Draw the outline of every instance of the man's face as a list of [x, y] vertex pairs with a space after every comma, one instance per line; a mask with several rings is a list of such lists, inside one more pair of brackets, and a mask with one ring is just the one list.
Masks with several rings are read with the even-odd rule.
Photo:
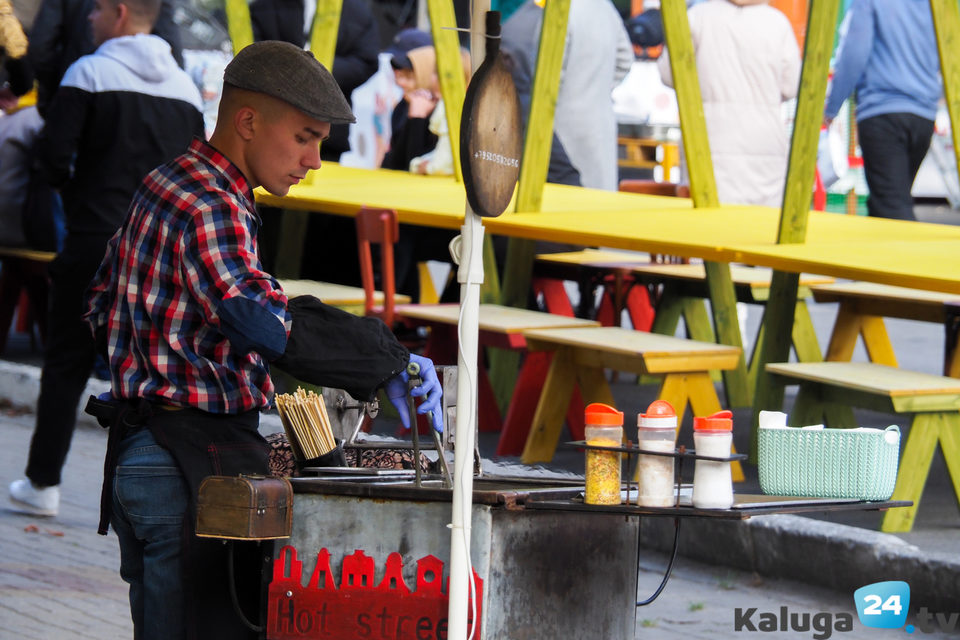
[[274, 108], [259, 114], [260, 123], [247, 153], [247, 165], [254, 183], [262, 186], [272, 194], [280, 196], [286, 195], [290, 188], [304, 178], [309, 170], [321, 167], [319, 143], [329, 135], [330, 123], [317, 120], [286, 104], [279, 104]]
[[118, 20], [117, 5], [113, 0], [95, 0], [93, 8], [88, 17], [92, 29], [93, 39], [95, 46], [99, 46], [104, 42], [114, 37], [116, 26]]

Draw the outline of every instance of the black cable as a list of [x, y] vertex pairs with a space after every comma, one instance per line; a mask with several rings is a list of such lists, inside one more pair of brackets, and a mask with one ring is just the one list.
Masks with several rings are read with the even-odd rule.
[[234, 563], [234, 548], [233, 541], [226, 541], [229, 547], [228, 556], [228, 571], [229, 589], [232, 603], [235, 611], [245, 626], [257, 633], [262, 633], [266, 627], [256, 625], [250, 622], [245, 615], [241, 608], [236, 590]]
[[[649, 605], [658, 597], [665, 587], [671, 575], [673, 566], [677, 555], [681, 518], [674, 518], [675, 532], [672, 553], [663, 578], [660, 584], [654, 593], [650, 597], [645, 600], [639, 601], [636, 604], [637, 607]], [[641, 539], [638, 526], [638, 560], [640, 553]]]

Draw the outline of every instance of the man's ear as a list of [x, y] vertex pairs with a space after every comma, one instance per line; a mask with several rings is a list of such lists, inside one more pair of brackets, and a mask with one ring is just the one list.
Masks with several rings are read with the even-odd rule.
[[234, 113], [234, 124], [238, 134], [243, 140], [249, 141], [254, 135], [256, 129], [257, 119], [257, 114], [256, 110], [248, 106], [242, 106]]
[[117, 2], [114, 8], [114, 17], [116, 23], [126, 25], [130, 18], [130, 10], [127, 4], [121, 0], [120, 2]]

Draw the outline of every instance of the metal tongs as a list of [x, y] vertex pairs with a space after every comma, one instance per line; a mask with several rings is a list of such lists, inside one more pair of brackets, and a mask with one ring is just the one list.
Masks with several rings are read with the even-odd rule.
[[[415, 362], [409, 362], [406, 368], [408, 376], [408, 393], [407, 398], [409, 413], [411, 421], [412, 439], [414, 454], [415, 480], [417, 488], [422, 486], [420, 460], [419, 429], [417, 424], [415, 399], [409, 392], [414, 388], [422, 384], [420, 373], [420, 365]], [[439, 434], [434, 427], [433, 413], [429, 411], [426, 415], [429, 426], [429, 430], [433, 437], [435, 447], [444, 475], [444, 487], [449, 488], [453, 486], [452, 477], [445, 457], [442, 443]]]

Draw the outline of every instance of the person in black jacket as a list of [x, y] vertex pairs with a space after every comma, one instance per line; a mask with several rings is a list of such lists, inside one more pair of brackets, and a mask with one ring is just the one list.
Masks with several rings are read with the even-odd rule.
[[[355, 286], [361, 285], [355, 226], [354, 221], [340, 216], [319, 214], [310, 216], [304, 242], [312, 250], [304, 252], [300, 277], [335, 282]], [[343, 0], [331, 73], [349, 103], [354, 90], [369, 79], [378, 70], [379, 34], [375, 19], [366, 0]], [[254, 0], [250, 5], [251, 23], [255, 41], [278, 40], [304, 48], [309, 44], [315, 8], [312, 0], [273, 0]], [[338, 161], [341, 155], [349, 149], [349, 124], [332, 124], [329, 136], [321, 145], [321, 158], [326, 161]], [[264, 236], [268, 238], [279, 224], [279, 216], [265, 216]]]
[[70, 65], [49, 109], [49, 115], [37, 142], [39, 161], [49, 183], [61, 190], [67, 227], [64, 246], [50, 266], [51, 300], [35, 432], [32, 440], [25, 478], [10, 484], [10, 498], [19, 509], [35, 514], [51, 516], [58, 513], [60, 477], [75, 427], [77, 407], [96, 358], [95, 342], [81, 319], [84, 292], [96, 272], [110, 238], [120, 226], [137, 186], [149, 170], [183, 152], [194, 136], [204, 137], [200, 92], [172, 56], [169, 43], [149, 33], [159, 13], [161, 0], [96, 0], [90, 19], [96, 51]]
[[[365, 0], [343, 0], [337, 36], [334, 60], [331, 71], [338, 85], [349, 102], [352, 92], [370, 78], [378, 70], [379, 33], [372, 11]], [[309, 43], [312, 24], [312, 11], [305, 22], [305, 11], [304, 0], [256, 0], [250, 4], [251, 23], [255, 41], [280, 40], [303, 48]], [[349, 150], [349, 124], [334, 124], [331, 129], [330, 137], [321, 145], [321, 156], [323, 160], [337, 161], [341, 154]], [[307, 9], [315, 9], [314, 2], [307, 2]]]
[[[47, 118], [47, 110], [68, 67], [82, 56], [92, 53], [96, 47], [87, 17], [94, 8], [95, 0], [43, 0], [29, 33], [30, 40], [27, 57], [36, 76], [38, 94], [37, 106], [41, 116]], [[161, 37], [169, 43], [178, 65], [183, 67], [181, 42], [178, 28], [173, 19], [174, 0], [162, 0], [159, 15], [156, 20], [152, 33]]]

